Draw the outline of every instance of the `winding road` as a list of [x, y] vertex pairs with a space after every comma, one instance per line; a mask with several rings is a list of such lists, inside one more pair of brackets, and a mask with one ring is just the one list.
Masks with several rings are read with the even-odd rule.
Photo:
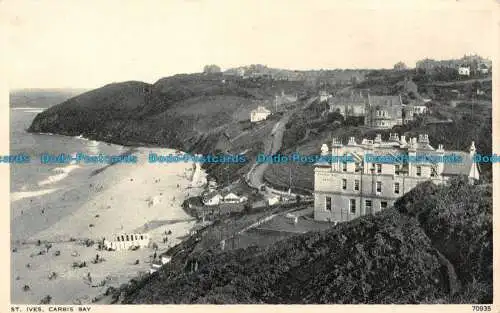
[[[271, 132], [264, 142], [264, 153], [267, 155], [271, 155], [277, 153], [281, 147], [285, 129], [285, 127], [292, 115], [299, 110], [306, 108], [314, 102], [319, 97], [313, 97], [305, 102], [303, 106], [299, 106], [293, 110], [287, 111], [280, 120], [276, 123]], [[264, 178], [264, 173], [269, 164], [267, 163], [254, 163], [248, 173], [247, 172], [246, 180], [248, 185], [259, 190], [259, 192], [267, 198], [277, 194], [288, 194], [265, 185]], [[266, 187], [265, 190], [261, 190], [262, 185]], [[295, 196], [295, 194], [291, 194], [291, 196]]]

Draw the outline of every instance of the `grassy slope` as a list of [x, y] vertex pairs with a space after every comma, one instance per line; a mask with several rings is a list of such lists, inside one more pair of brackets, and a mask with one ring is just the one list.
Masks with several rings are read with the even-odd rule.
[[[175, 261], [139, 284], [129, 288], [125, 298], [125, 303], [438, 303], [487, 303], [492, 301], [492, 212], [491, 187], [471, 186], [460, 180], [449, 186], [437, 187], [432, 185], [422, 184], [397, 202], [395, 207], [371, 216], [366, 216], [322, 232], [315, 232], [293, 237], [266, 248], [254, 247], [226, 252], [212, 251], [191, 254], [185, 263]], [[198, 263], [198, 271], [190, 271], [191, 264], [195, 259]]]
[[[282, 90], [301, 89], [300, 84], [295, 82], [275, 82], [267, 80], [245, 80], [225, 76], [223, 84], [221, 75], [183, 74], [161, 79], [153, 85], [132, 81], [107, 85], [70, 99], [37, 115], [29, 130], [33, 132], [49, 132], [67, 135], [82, 135], [92, 139], [103, 140], [115, 143], [132, 145], [137, 143], [167, 146], [195, 152], [213, 152], [225, 128], [238, 126], [237, 120], [249, 119], [248, 112], [259, 105], [264, 99], [268, 99]], [[233, 133], [238, 133], [242, 129], [236, 129]]]

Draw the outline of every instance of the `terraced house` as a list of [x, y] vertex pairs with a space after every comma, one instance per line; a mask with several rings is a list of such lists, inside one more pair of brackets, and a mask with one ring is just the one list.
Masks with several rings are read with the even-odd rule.
[[314, 219], [321, 221], [344, 222], [368, 214], [373, 214], [393, 205], [394, 201], [412, 189], [421, 182], [428, 181], [438, 184], [444, 183], [453, 176], [466, 175], [472, 183], [479, 179], [479, 169], [473, 158], [476, 152], [473, 141], [469, 152], [455, 151], [445, 151], [442, 144], [436, 149], [430, 145], [428, 135], [423, 134], [416, 138], [408, 138], [391, 133], [389, 140], [384, 142], [379, 134], [374, 140], [363, 139], [361, 143], [357, 143], [354, 137], [350, 138], [345, 146], [338, 140], [334, 139], [330, 148], [324, 143], [321, 149], [322, 155], [331, 156], [334, 161], [336, 156], [352, 156], [353, 162], [320, 162], [315, 164], [314, 183]]

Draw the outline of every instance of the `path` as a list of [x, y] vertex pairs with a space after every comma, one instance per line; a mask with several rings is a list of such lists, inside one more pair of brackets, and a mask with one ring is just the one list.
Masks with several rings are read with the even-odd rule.
[[[297, 111], [309, 107], [318, 97], [312, 97], [301, 106], [298, 106], [296, 109], [286, 112], [280, 120], [276, 123], [268, 137], [264, 143], [265, 147], [263, 152], [267, 155], [271, 155], [277, 153], [281, 147], [285, 129], [285, 127], [292, 115]], [[277, 194], [285, 194], [283, 191], [276, 190], [264, 184], [264, 173], [269, 164], [265, 163], [260, 164], [254, 163], [246, 176], [246, 180], [250, 187], [256, 188], [267, 198]], [[266, 187], [264, 191], [261, 190], [262, 185]], [[295, 194], [290, 194], [291, 196], [295, 196]]]

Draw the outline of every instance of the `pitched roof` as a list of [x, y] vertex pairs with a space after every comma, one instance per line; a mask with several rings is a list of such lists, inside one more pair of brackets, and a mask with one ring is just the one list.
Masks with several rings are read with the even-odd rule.
[[451, 163], [449, 162], [445, 162], [442, 174], [447, 176], [454, 175], [464, 175], [469, 176], [469, 174], [473, 165], [475, 166], [473, 158], [469, 153], [460, 151], [448, 151], [458, 155], [461, 157], [461, 162], [455, 162]]
[[373, 106], [400, 106], [402, 105], [401, 98], [398, 96], [369, 96], [369, 103]]
[[206, 201], [211, 199], [215, 197], [216, 196], [217, 196], [221, 197], [220, 193], [216, 191], [212, 191], [212, 192], [207, 193], [204, 195], [203, 196], [203, 201]]
[[259, 106], [259, 107], [253, 110], [252, 109], [252, 113], [268, 113], [272, 112], [263, 106]]
[[334, 97], [330, 98], [328, 103], [331, 105], [342, 105], [346, 104], [357, 105], [362, 105], [364, 106], [366, 102], [366, 98], [358, 94], [351, 94], [350, 96], [342, 95], [338, 95]]

